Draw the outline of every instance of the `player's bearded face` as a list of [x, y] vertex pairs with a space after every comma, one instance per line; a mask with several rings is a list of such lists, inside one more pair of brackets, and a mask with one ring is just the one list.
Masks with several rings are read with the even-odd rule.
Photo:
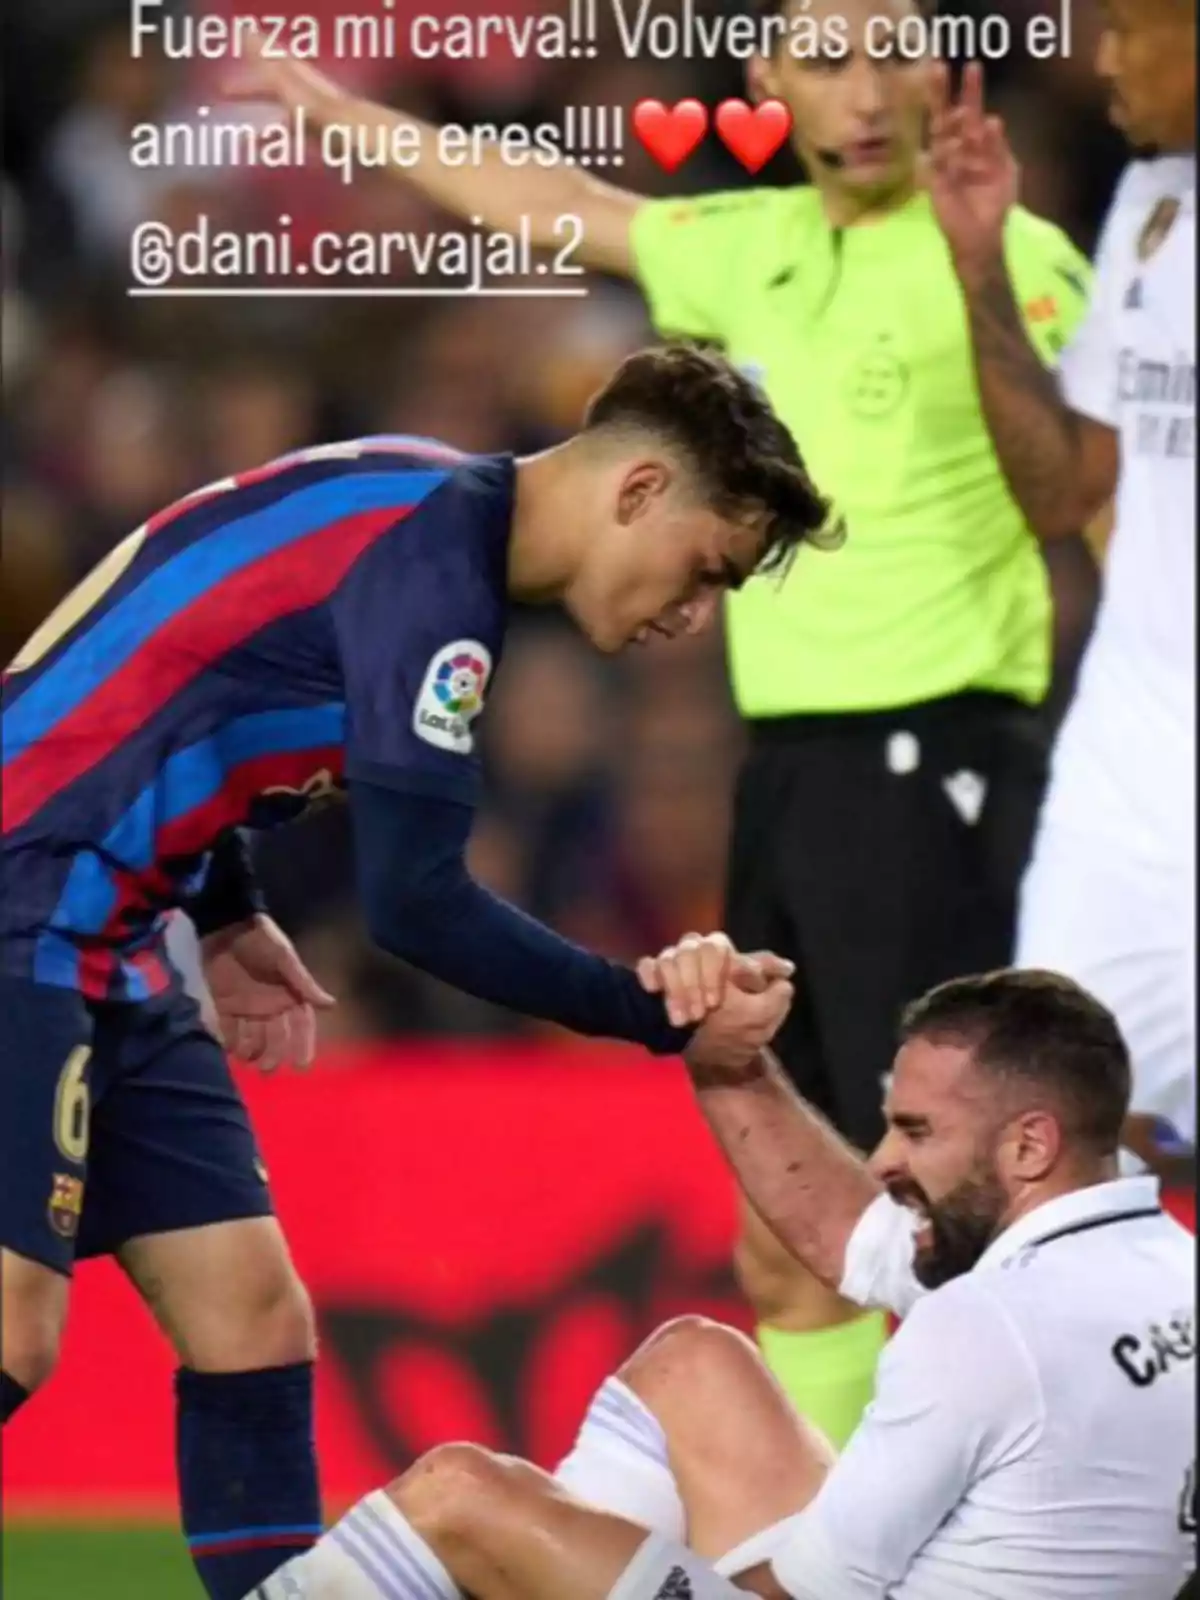
[[889, 1131], [870, 1163], [892, 1197], [918, 1216], [913, 1269], [927, 1287], [936, 1287], [972, 1269], [1004, 1225], [1010, 1204], [998, 1161], [1003, 1128], [997, 1125], [992, 1093], [972, 1069], [970, 1049], [961, 1043], [917, 1037], [901, 1047], [887, 1095]]
[[[923, 137], [929, 65], [912, 54], [911, 45], [921, 36], [898, 33], [915, 10], [914, 0], [808, 0], [790, 7], [786, 16], [792, 30], [782, 39], [770, 60], [752, 64], [750, 85], [761, 94], [783, 98], [793, 113], [796, 145], [807, 166], [848, 191], [882, 197], [912, 180]], [[899, 48], [898, 39], [910, 45], [906, 53]]]
[[970, 1271], [1002, 1228], [1008, 1202], [997, 1170], [989, 1157], [981, 1153], [976, 1157], [969, 1172], [937, 1199], [932, 1196], [913, 1177], [895, 1180], [887, 1185], [894, 1199], [916, 1210], [921, 1218], [914, 1259], [914, 1272], [921, 1283], [931, 1289]]
[[1195, 148], [1195, 62], [1196, 36], [1194, 0], [1109, 0], [1104, 7], [1104, 25], [1096, 65], [1100, 76], [1108, 81], [1111, 91], [1110, 116], [1135, 147], [1178, 152]]

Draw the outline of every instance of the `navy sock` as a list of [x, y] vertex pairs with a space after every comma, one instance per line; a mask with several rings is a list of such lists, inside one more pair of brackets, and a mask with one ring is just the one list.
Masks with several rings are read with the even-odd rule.
[[5, 1372], [0, 1371], [0, 1424], [7, 1423], [22, 1404], [29, 1399], [31, 1392]]
[[211, 1600], [241, 1600], [273, 1572], [312, 1545], [322, 1530], [313, 1423], [313, 1364], [306, 1362], [279, 1368], [232, 1374], [199, 1373], [184, 1367], [176, 1375], [177, 1419], [177, 1464], [184, 1531], [195, 1567]]

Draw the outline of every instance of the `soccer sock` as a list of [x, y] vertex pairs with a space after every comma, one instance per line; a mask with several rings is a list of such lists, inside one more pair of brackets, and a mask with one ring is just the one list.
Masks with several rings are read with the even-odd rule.
[[0, 1424], [7, 1423], [23, 1403], [29, 1399], [31, 1392], [20, 1384], [6, 1372], [0, 1371]]
[[631, 1388], [618, 1378], [609, 1377], [594, 1396], [573, 1449], [556, 1470], [556, 1482], [590, 1506], [676, 1540], [685, 1539], [686, 1513], [669, 1464], [666, 1436], [658, 1420]]
[[383, 1490], [371, 1492], [325, 1534], [307, 1554], [289, 1564], [286, 1570], [263, 1582], [247, 1600], [462, 1600], [462, 1593], [427, 1543], [423, 1540]]
[[854, 1320], [826, 1328], [792, 1333], [763, 1323], [755, 1331], [764, 1360], [800, 1414], [824, 1432], [837, 1451], [845, 1446], [873, 1396], [876, 1368], [887, 1337], [887, 1322], [883, 1313], [871, 1312]]
[[176, 1376], [177, 1420], [177, 1462], [183, 1525], [192, 1559], [210, 1600], [241, 1600], [294, 1554], [309, 1548], [322, 1531], [313, 1423], [313, 1364], [307, 1362], [270, 1369], [229, 1374], [180, 1369]]

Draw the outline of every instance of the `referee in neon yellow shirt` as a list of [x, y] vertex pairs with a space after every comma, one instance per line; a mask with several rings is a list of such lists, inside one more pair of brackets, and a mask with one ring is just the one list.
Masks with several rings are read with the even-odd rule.
[[[802, 552], [785, 583], [756, 579], [728, 601], [727, 634], [734, 696], [751, 738], [739, 783], [728, 869], [726, 930], [741, 949], [772, 948], [798, 962], [798, 1001], [779, 1050], [796, 1083], [857, 1146], [870, 1148], [882, 1132], [882, 1086], [901, 1005], [941, 979], [1010, 961], [1017, 891], [1044, 779], [1040, 707], [1051, 681], [1051, 599], [1044, 559], [1005, 484], [981, 415], [963, 301], [942, 233], [918, 184], [929, 64], [865, 48], [870, 16], [902, 20], [914, 0], [806, 0], [805, 17], [848, 20], [847, 50], [796, 60], [784, 44], [749, 65], [752, 93], [786, 100], [812, 186], [739, 192], [686, 201], [652, 201], [600, 182], [577, 168], [509, 167], [492, 151], [480, 166], [445, 168], [428, 158], [395, 173], [451, 212], [514, 232], [526, 218], [538, 243], [560, 246], [563, 214], [581, 218], [588, 265], [639, 281], [660, 332], [714, 341], [758, 378], [798, 441], [815, 480], [848, 519], [849, 539], [836, 555]], [[801, 1410], [842, 1445], [868, 1402], [886, 1329], [807, 1277], [748, 1213], [736, 1256], [740, 1279], [756, 1311], [763, 1354]], [[1009, 223], [1008, 266], [1032, 336], [1048, 362], [1065, 343], [1086, 304], [1089, 266], [1058, 229], [1019, 209]], [[304, 107], [313, 126], [333, 121], [389, 129], [415, 120], [353, 99], [298, 63], [257, 62], [237, 90]], [[765, 15], [799, 0], [766, 0]]]

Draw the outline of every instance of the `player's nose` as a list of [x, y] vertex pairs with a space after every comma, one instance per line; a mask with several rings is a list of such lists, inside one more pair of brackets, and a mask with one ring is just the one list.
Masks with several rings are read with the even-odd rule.
[[872, 1176], [885, 1185], [897, 1184], [904, 1181], [906, 1173], [896, 1151], [891, 1131], [885, 1133], [868, 1158], [867, 1165]]
[[686, 634], [693, 635], [701, 633], [712, 623], [716, 615], [718, 604], [718, 596], [714, 594], [707, 594], [687, 603], [682, 609]]
[[1101, 32], [1096, 48], [1095, 61], [1095, 69], [1098, 76], [1110, 82], [1118, 77], [1119, 53], [1117, 36], [1112, 29], [1104, 28]]

